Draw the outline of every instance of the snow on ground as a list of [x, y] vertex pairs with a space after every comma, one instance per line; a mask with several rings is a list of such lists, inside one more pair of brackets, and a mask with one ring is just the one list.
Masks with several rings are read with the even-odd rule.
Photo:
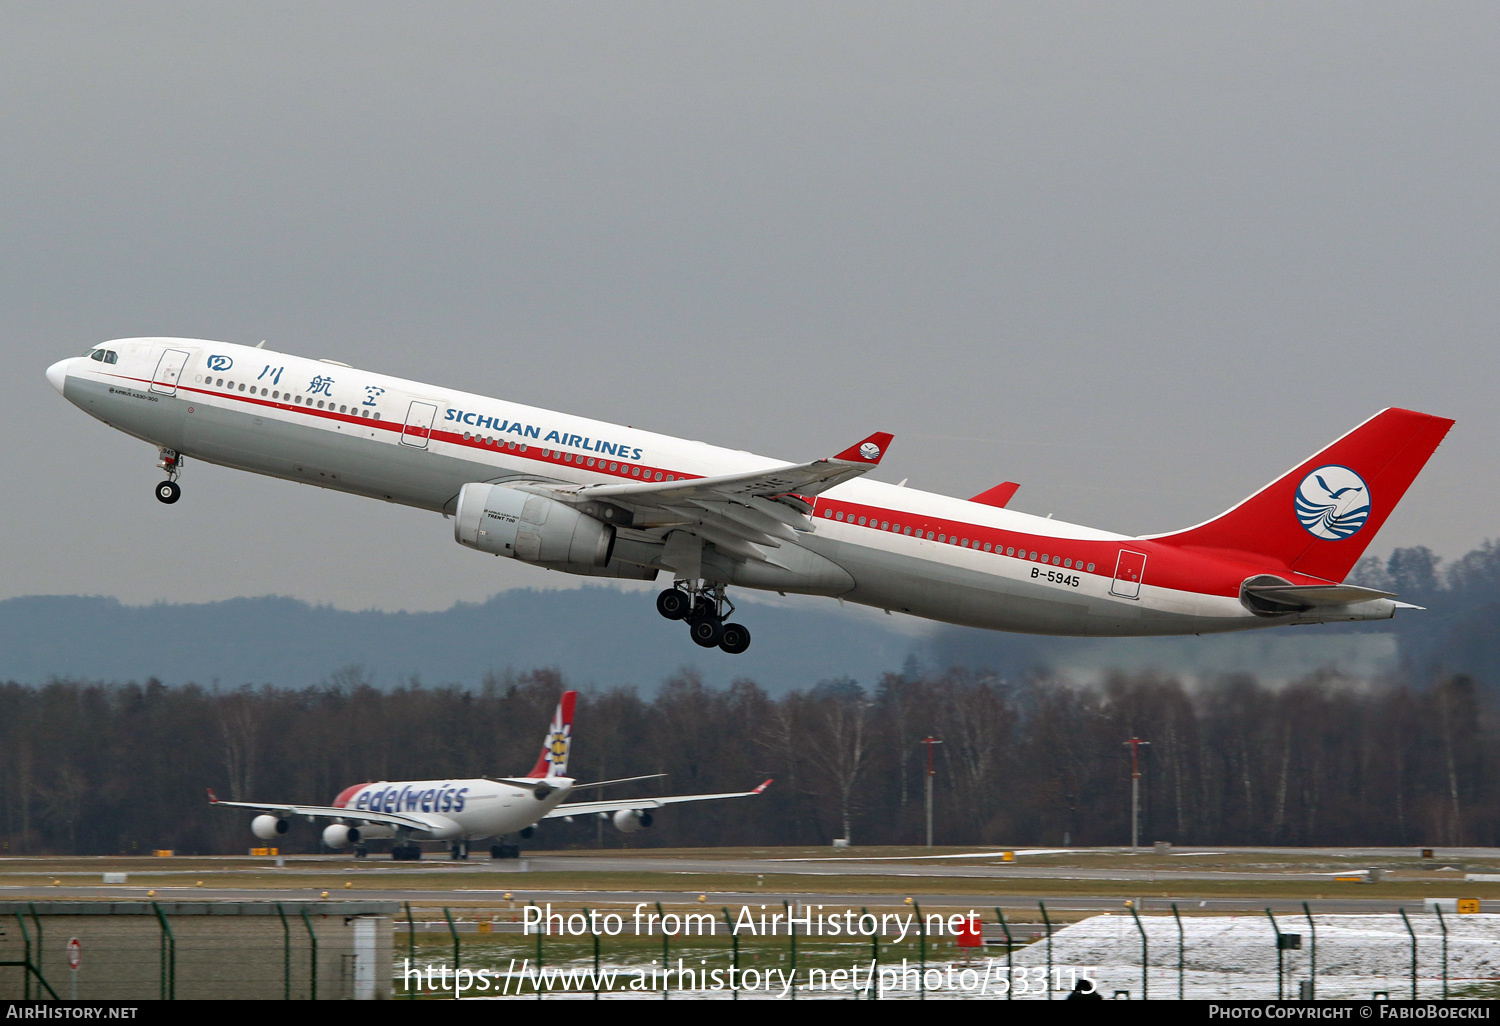
[[[1345, 915], [1313, 915], [1316, 932], [1316, 985], [1318, 998], [1368, 998], [1377, 991], [1387, 991], [1393, 1000], [1411, 997], [1412, 939], [1399, 914]], [[1277, 994], [1277, 951], [1274, 931], [1267, 915], [1185, 916], [1182, 922], [1186, 998], [1275, 998]], [[1104, 914], [1058, 930], [1052, 937], [1052, 963], [1063, 989], [1071, 989], [1073, 974], [1088, 974], [1106, 996], [1125, 989], [1138, 999], [1142, 989], [1142, 937], [1131, 915]], [[1500, 915], [1447, 915], [1449, 992], [1470, 984], [1500, 980]], [[1178, 994], [1179, 933], [1173, 917], [1145, 916], [1139, 920], [1145, 931], [1149, 955], [1149, 997], [1174, 999]], [[1418, 996], [1434, 999], [1442, 995], [1443, 939], [1437, 915], [1407, 913], [1417, 940]], [[1301, 934], [1301, 949], [1283, 951], [1285, 996], [1296, 997], [1299, 981], [1310, 977], [1313, 933], [1305, 916], [1276, 916], [1280, 932]], [[1017, 973], [1048, 964], [1045, 938], [1013, 953]], [[1043, 993], [1020, 994], [1016, 997], [1044, 997]]]

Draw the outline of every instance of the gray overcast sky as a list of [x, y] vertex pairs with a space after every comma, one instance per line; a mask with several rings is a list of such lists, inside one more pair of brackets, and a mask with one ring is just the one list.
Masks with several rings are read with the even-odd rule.
[[349, 607], [435, 609], [513, 586], [570, 586], [576, 580], [461, 550], [439, 517], [201, 465], [189, 465], [183, 502], [167, 509], [152, 498], [154, 452], [65, 405], [41, 376], [47, 363], [110, 337], [168, 333], [249, 342], [794, 459], [821, 457], [878, 428], [897, 433], [881, 478], [966, 496], [1008, 478], [1022, 482], [1017, 507], [1128, 533], [1183, 527], [1217, 513], [1382, 407], [1397, 404], [1458, 418], [1458, 425], [1371, 549], [1423, 543], [1455, 557], [1497, 531], [1495, 366], [1500, 244], [1500, 4], [878, 4], [845, 4], [7, 4], [0, 8], [0, 345], [13, 383], [3, 409], [6, 552], [0, 595], [83, 592], [138, 602], [278, 593]]

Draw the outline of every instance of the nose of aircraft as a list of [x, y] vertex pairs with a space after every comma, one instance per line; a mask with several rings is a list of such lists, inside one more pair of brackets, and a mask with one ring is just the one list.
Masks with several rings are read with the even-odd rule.
[[46, 378], [60, 394], [64, 393], [64, 388], [69, 360], [57, 361], [46, 370]]

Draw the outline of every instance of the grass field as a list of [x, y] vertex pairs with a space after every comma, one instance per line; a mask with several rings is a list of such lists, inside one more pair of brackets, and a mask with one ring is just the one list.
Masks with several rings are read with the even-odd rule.
[[[494, 872], [476, 864], [434, 859], [404, 864], [377, 857], [361, 860], [337, 856], [286, 856], [280, 868], [264, 857], [0, 857], [0, 888], [56, 889], [58, 895], [139, 897], [148, 889], [181, 900], [196, 890], [297, 891], [312, 897], [376, 897], [395, 891], [441, 892], [414, 900], [418, 905], [495, 906], [497, 891], [510, 890], [520, 902], [528, 891], [619, 891], [623, 899], [638, 891], [698, 891], [712, 904], [715, 893], [763, 893], [770, 900], [807, 893], [888, 896], [894, 905], [907, 896], [960, 893], [964, 895], [1241, 898], [1347, 898], [1393, 900], [1450, 897], [1500, 898], [1500, 883], [1465, 881], [1463, 872], [1500, 872], [1500, 858], [1467, 858], [1456, 871], [1439, 868], [1461, 864], [1443, 858], [1424, 860], [1416, 850], [1404, 855], [1343, 854], [1324, 849], [1300, 853], [1224, 851], [1167, 855], [1091, 850], [1029, 854], [1022, 848], [1014, 863], [1001, 863], [995, 849], [853, 848], [864, 872], [838, 874], [836, 864], [824, 871], [804, 860], [844, 861], [825, 849], [650, 849], [530, 853], [536, 859], [565, 854], [577, 865], [595, 857], [612, 860], [609, 869], [556, 872]], [[1336, 882], [1333, 875], [1379, 868], [1386, 875], [1377, 883]], [[704, 864], [751, 861], [767, 871], [711, 870]], [[103, 872], [127, 872], [127, 885], [103, 885]], [[661, 868], [662, 860], [687, 859], [697, 864], [684, 869]], [[991, 875], [951, 875], [969, 865]], [[639, 871], [618, 868], [620, 860], [643, 862]], [[1176, 875], [1185, 871], [1223, 875], [1185, 879]], [[923, 867], [942, 866], [943, 876], [922, 875]], [[1115, 871], [1129, 872], [1129, 879], [1100, 878]], [[1298, 880], [1297, 874], [1324, 874], [1324, 879]], [[1046, 876], [1023, 875], [1029, 870], [1046, 870]], [[959, 856], [929, 862], [932, 854]]]

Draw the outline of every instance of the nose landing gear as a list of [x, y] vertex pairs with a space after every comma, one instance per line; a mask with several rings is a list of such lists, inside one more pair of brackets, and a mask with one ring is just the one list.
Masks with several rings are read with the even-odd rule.
[[701, 647], [712, 648], [717, 647], [729, 654], [741, 654], [749, 648], [750, 632], [743, 625], [724, 622], [734, 613], [734, 606], [728, 599], [723, 585], [717, 583], [677, 581], [674, 586], [660, 593], [657, 599], [657, 611], [668, 620], [683, 620], [688, 624], [691, 639]]
[[159, 451], [159, 458], [157, 466], [167, 472], [167, 480], [157, 484], [155, 488], [156, 499], [165, 504], [171, 504], [177, 502], [181, 494], [181, 488], [175, 481], [180, 474], [184, 459], [177, 451], [163, 447]]

